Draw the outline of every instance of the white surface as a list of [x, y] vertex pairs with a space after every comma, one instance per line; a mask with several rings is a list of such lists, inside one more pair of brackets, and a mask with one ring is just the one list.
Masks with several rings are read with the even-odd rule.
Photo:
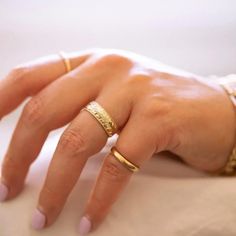
[[[118, 236], [122, 235], [129, 236], [135, 236], [142, 235], [155, 236], [156, 232], [160, 232], [164, 236], [175, 235], [176, 225], [170, 231], [164, 224], [168, 223], [169, 212], [171, 212], [173, 207], [182, 208], [185, 201], [175, 202], [179, 200], [178, 195], [185, 191], [189, 192], [186, 180], [188, 176], [197, 180], [192, 183], [198, 188], [206, 189], [206, 185], [200, 185], [202, 180], [196, 178], [204, 176], [204, 174], [196, 171], [181, 163], [170, 159], [162, 158], [154, 158], [143, 167], [141, 172], [137, 173], [132, 180], [128, 187], [114, 207], [105, 221], [97, 231], [90, 235], [103, 236]], [[115, 138], [111, 139], [107, 147], [104, 148], [101, 153], [90, 159], [85, 168], [61, 215], [55, 224], [49, 228], [41, 232], [34, 231], [30, 226], [30, 217], [37, 203], [38, 195], [46, 174], [47, 168], [58, 140], [60, 132], [60, 130], [50, 136], [37, 160], [33, 165], [28, 176], [25, 189], [16, 199], [0, 204], [0, 236], [36, 236], [40, 235], [55, 236], [62, 236], [67, 235], [74, 236], [78, 235], [77, 229], [79, 221], [89, 193], [97, 175], [102, 159], [109, 149], [108, 148], [115, 140]], [[0, 154], [3, 156], [14, 125], [15, 119], [13, 114], [8, 119], [3, 119], [0, 125], [1, 132], [0, 137], [1, 143]], [[207, 186], [210, 183], [206, 182]]]

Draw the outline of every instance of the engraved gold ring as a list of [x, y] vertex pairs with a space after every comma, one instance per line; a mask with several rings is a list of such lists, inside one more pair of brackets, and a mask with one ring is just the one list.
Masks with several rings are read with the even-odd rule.
[[80, 111], [84, 110], [88, 111], [99, 123], [103, 128], [106, 133], [109, 137], [113, 136], [117, 131], [117, 126], [115, 122], [112, 118], [101, 105], [94, 101], [92, 101], [85, 107]]

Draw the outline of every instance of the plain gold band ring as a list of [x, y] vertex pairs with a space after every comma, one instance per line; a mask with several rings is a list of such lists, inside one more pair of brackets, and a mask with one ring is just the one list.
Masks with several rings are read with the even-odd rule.
[[134, 164], [128, 160], [113, 146], [111, 149], [111, 152], [116, 159], [125, 167], [129, 170], [133, 172], [135, 172], [139, 171], [140, 167]]
[[113, 136], [116, 132], [117, 130], [117, 126], [115, 122], [111, 117], [101, 105], [94, 101], [92, 101], [84, 108], [80, 111], [84, 110], [88, 111], [100, 124], [102, 126], [106, 133], [109, 137]]
[[63, 61], [66, 68], [67, 73], [71, 71], [72, 69], [70, 61], [68, 57], [65, 52], [61, 51], [60, 50], [59, 54]]

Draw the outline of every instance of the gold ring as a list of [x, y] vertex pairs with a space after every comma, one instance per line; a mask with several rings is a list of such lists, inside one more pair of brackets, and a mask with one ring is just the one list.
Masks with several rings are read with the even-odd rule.
[[96, 102], [94, 101], [92, 101], [84, 108], [80, 111], [84, 110], [88, 111], [100, 124], [103, 128], [109, 137], [116, 133], [117, 129], [117, 125], [116, 124], [109, 114], [107, 113], [103, 107]]
[[140, 168], [139, 167], [128, 160], [119, 152], [118, 151], [115, 147], [112, 147], [111, 150], [111, 152], [116, 159], [125, 167], [129, 170], [133, 172], [137, 172]]
[[60, 57], [62, 58], [66, 68], [67, 73], [71, 71], [72, 68], [71, 65], [70, 61], [65, 52], [61, 51], [62, 52], [59, 52]]

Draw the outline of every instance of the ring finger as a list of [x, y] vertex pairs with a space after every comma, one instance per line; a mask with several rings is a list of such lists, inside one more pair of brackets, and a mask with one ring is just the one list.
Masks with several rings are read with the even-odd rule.
[[[127, 185], [133, 173], [129, 168], [113, 155], [113, 153], [109, 153], [105, 158], [95, 184], [92, 190], [79, 226], [79, 230], [82, 236], [90, 231], [96, 229], [108, 214], [112, 206], [121, 194]], [[119, 153], [127, 160], [137, 167], [141, 167], [145, 161], [151, 157], [155, 149], [155, 144], [153, 136], [148, 128], [147, 124], [144, 130], [136, 127], [142, 127], [144, 123], [138, 116], [132, 114], [128, 122], [117, 139], [116, 148]]]
[[[79, 177], [82, 170], [88, 158], [99, 151], [105, 144], [107, 139], [107, 136], [102, 127], [94, 117], [86, 111], [82, 111], [74, 120], [62, 135], [54, 155], [48, 171], [47, 177], [40, 195], [38, 206], [32, 222], [34, 228], [39, 229], [50, 225], [54, 222], [61, 211], [70, 193]], [[121, 127], [125, 124], [129, 116], [131, 108], [131, 104], [122, 96], [110, 96], [97, 97], [96, 101], [104, 107], [108, 114], [112, 114], [112, 116], [118, 126]], [[116, 108], [121, 107], [120, 104], [127, 104], [121, 111]], [[114, 90], [110, 92], [114, 95]]]

